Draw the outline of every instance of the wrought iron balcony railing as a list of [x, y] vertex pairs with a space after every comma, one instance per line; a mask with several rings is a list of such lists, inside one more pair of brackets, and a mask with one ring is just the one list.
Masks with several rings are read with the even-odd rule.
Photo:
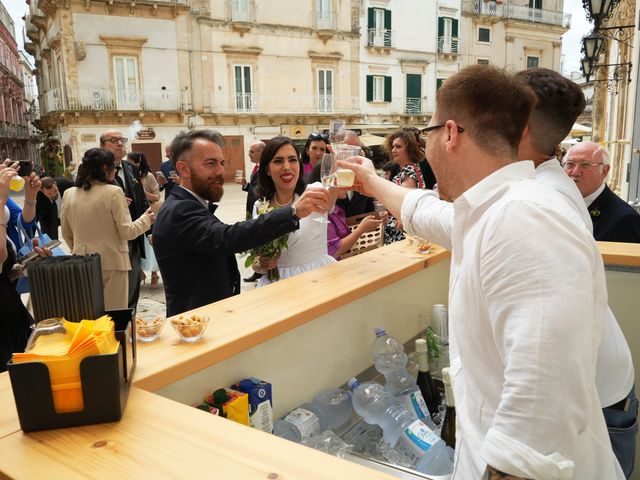
[[459, 45], [458, 38], [454, 38], [441, 36], [438, 39], [438, 53], [449, 53], [458, 54], [460, 50], [458, 49]]
[[228, 95], [213, 93], [211, 97], [211, 113], [244, 113], [267, 114], [307, 114], [338, 113], [350, 114], [359, 112], [359, 97], [339, 97], [331, 95], [305, 96], [300, 95], [292, 96], [275, 96], [248, 94]]
[[384, 29], [379, 29], [373, 28], [368, 30], [367, 42], [367, 46], [380, 47], [388, 47], [390, 48], [394, 46], [393, 41], [393, 34], [392, 30]]
[[185, 93], [180, 91], [160, 90], [146, 90], [142, 91], [130, 90], [117, 90], [113, 92], [108, 88], [98, 88], [80, 89], [77, 93], [69, 92], [65, 95], [61, 95], [60, 89], [51, 89], [41, 94], [40, 99], [43, 114], [54, 111], [67, 110], [107, 111], [128, 110], [163, 111], [182, 111], [187, 109], [188, 99], [184, 97]]
[[472, 13], [478, 15], [484, 15], [529, 22], [560, 26], [570, 29], [571, 21], [571, 15], [556, 11], [533, 8], [527, 6], [513, 5], [508, 2], [504, 2], [493, 0], [474, 0], [463, 2], [462, 8], [463, 12]]
[[252, 22], [252, 15], [251, 4], [250, 0], [232, 0], [231, 5], [231, 18], [232, 22], [248, 23]]

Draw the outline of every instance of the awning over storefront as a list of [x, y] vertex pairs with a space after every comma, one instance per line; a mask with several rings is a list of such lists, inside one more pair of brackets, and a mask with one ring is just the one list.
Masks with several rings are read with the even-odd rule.
[[575, 123], [572, 128], [570, 135], [571, 137], [584, 136], [592, 133], [592, 128], [578, 123]]
[[384, 143], [385, 139], [385, 138], [381, 136], [364, 133], [359, 137], [363, 145], [369, 147], [382, 145]]

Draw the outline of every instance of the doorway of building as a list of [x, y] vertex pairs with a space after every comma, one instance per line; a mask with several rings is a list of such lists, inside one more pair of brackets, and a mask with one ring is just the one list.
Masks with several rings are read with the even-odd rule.
[[235, 171], [238, 170], [245, 171], [244, 150], [244, 140], [243, 136], [224, 136], [225, 145], [223, 149], [223, 154], [225, 161], [224, 170], [225, 168], [225, 183], [230, 182], [234, 182]]
[[143, 143], [131, 143], [131, 151], [143, 153], [149, 165], [150, 171], [153, 174], [160, 170], [160, 166], [162, 162], [162, 151], [160, 142], [147, 142]]

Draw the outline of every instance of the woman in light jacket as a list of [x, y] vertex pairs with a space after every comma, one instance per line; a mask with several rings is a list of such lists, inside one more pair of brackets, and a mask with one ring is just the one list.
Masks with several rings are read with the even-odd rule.
[[128, 241], [136, 238], [148, 230], [153, 222], [154, 216], [150, 209], [134, 222], [132, 222], [123, 190], [113, 183], [116, 175], [114, 156], [110, 151], [98, 148], [92, 148], [85, 153], [78, 171], [75, 187], [67, 190], [63, 199], [61, 214], [62, 236], [73, 254], [83, 255], [97, 253], [101, 256], [105, 309], [109, 310], [128, 308], [128, 272], [131, 268], [128, 252]]

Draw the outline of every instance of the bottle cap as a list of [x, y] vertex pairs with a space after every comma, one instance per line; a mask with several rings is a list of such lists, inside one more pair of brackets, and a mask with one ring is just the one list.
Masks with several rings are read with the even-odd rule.
[[219, 389], [215, 391], [214, 391], [213, 395], [214, 403], [219, 405], [223, 404], [228, 401], [229, 397], [225, 389]]
[[350, 379], [347, 384], [352, 390], [356, 388], [360, 385], [360, 382], [354, 377]]
[[377, 337], [378, 337], [382, 336], [386, 334], [385, 329], [382, 327], [380, 326], [375, 328], [375, 333]]
[[417, 353], [421, 353], [428, 352], [428, 348], [427, 343], [425, 339], [420, 338], [415, 340], [415, 350]]

